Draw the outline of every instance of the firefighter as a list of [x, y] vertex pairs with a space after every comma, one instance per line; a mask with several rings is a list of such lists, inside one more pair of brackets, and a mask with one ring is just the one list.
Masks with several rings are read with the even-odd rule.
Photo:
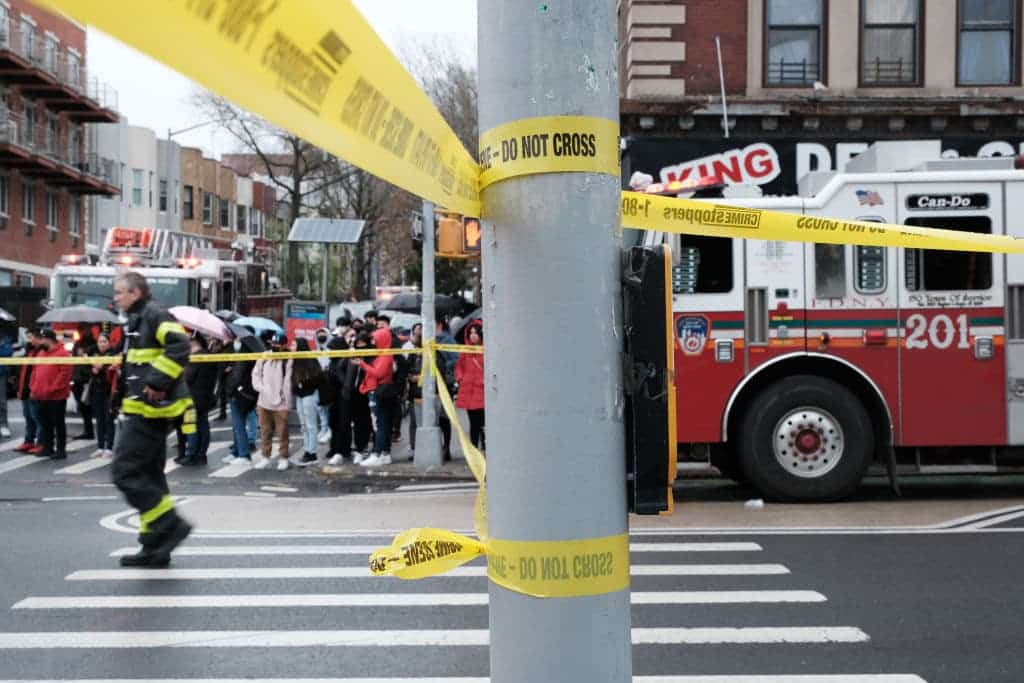
[[190, 341], [186, 332], [161, 305], [151, 300], [149, 287], [145, 277], [135, 272], [124, 272], [115, 279], [113, 301], [128, 316], [120, 388], [120, 408], [123, 418], [116, 445], [112, 473], [114, 482], [130, 504], [139, 511], [141, 551], [120, 559], [121, 566], [140, 567], [162, 567], [169, 564], [171, 552], [190, 534], [191, 526], [176, 513], [164, 473], [168, 432], [180, 421], [186, 434], [195, 430], [195, 411], [182, 372], [189, 359]]

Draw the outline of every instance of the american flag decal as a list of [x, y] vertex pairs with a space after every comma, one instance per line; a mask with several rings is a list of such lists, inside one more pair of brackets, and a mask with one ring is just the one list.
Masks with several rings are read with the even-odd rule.
[[857, 190], [856, 193], [859, 205], [864, 206], [873, 206], [882, 205], [885, 203], [877, 191]]

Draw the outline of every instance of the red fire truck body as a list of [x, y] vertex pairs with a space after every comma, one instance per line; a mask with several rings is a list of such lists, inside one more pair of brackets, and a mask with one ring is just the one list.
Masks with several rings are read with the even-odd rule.
[[[888, 464], [891, 471], [995, 471], [1012, 463], [1024, 441], [1024, 256], [978, 253], [727, 239], [669, 235], [673, 256], [673, 313], [675, 330], [678, 436], [691, 454], [704, 452], [725, 473], [751, 482], [768, 497], [796, 500], [828, 500], [850, 495], [872, 463]], [[828, 231], [830, 217], [1024, 236], [1024, 171], [1015, 170], [1013, 159], [939, 159], [939, 147], [885, 143], [854, 159], [843, 173], [813, 174], [802, 181], [800, 197], [721, 199], [716, 202], [802, 214], [807, 227]], [[666, 237], [650, 232], [645, 239], [652, 244]]]

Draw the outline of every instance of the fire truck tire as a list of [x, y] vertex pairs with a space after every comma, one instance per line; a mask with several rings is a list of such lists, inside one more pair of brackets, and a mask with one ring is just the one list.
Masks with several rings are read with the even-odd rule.
[[863, 478], [874, 451], [874, 438], [871, 420], [864, 406], [852, 392], [837, 382], [816, 376], [798, 375], [780, 380], [763, 389], [753, 400], [741, 418], [737, 442], [739, 460], [746, 477], [766, 498], [783, 501], [830, 501], [842, 499], [851, 495]]

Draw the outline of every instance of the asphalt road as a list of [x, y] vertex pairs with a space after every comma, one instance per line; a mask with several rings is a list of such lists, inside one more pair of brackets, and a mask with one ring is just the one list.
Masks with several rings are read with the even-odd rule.
[[[0, 555], [0, 681], [127, 679], [360, 679], [487, 678], [487, 581], [480, 561], [450, 575], [413, 582], [367, 576], [367, 551], [391, 541], [387, 536], [343, 532], [324, 536], [245, 533], [198, 534], [182, 548], [170, 570], [122, 572], [115, 556], [132, 548], [134, 536], [101, 521], [126, 510], [103, 467], [76, 475], [55, 474], [65, 464], [37, 463], [2, 472], [17, 456], [0, 450], [0, 512], [4, 541]], [[906, 683], [1022, 680], [1019, 635], [1024, 599], [1019, 577], [1024, 558], [1024, 505], [1005, 513], [973, 518], [937, 529], [909, 531], [887, 527], [849, 532], [786, 529], [682, 532], [677, 529], [637, 529], [632, 536], [634, 672], [638, 678], [662, 676], [656, 683]], [[193, 498], [210, 494], [323, 497], [323, 487], [310, 471], [242, 473], [239, 477], [210, 477], [211, 469], [174, 481]], [[939, 511], [965, 496], [999, 509], [1024, 490], [1018, 478], [962, 480], [921, 479], [903, 489], [913, 503], [933, 504]], [[681, 515], [710, 506], [743, 502], [750, 492], [729, 482], [683, 481]], [[816, 508], [837, 520], [845, 510], [869, 510], [892, 497], [883, 482], [869, 482], [851, 503]], [[368, 514], [384, 514], [397, 498], [360, 493]], [[228, 497], [216, 514], [240, 514]], [[424, 495], [403, 504], [429, 506], [434, 499]], [[67, 463], [89, 462], [85, 454]]]

